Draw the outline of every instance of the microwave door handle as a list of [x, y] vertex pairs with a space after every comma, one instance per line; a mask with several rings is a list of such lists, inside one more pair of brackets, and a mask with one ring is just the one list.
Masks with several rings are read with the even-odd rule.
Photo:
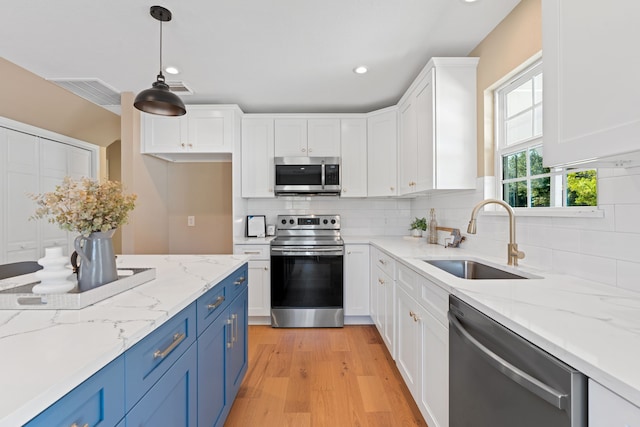
[[326, 172], [325, 165], [324, 159], [321, 163], [321, 185], [323, 190], [325, 187], [326, 179], [325, 170]]
[[567, 410], [567, 406], [568, 395], [563, 393], [540, 381], [506, 361], [490, 350], [474, 338], [464, 327], [459, 321], [456, 316], [449, 311], [448, 318], [456, 333], [461, 338], [469, 345], [480, 353], [489, 364], [513, 381], [550, 404], [561, 410]]

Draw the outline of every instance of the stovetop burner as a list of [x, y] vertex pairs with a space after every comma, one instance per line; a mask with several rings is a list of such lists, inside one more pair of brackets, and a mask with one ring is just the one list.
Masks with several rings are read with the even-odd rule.
[[278, 215], [276, 224], [277, 236], [271, 243], [272, 246], [325, 246], [329, 245], [333, 246], [345, 244], [340, 236], [340, 215]]

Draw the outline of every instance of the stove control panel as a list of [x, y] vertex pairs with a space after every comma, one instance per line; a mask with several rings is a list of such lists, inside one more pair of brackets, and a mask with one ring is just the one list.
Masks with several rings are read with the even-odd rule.
[[340, 230], [340, 215], [279, 215], [277, 219], [277, 229], [282, 230], [300, 230], [319, 229]]

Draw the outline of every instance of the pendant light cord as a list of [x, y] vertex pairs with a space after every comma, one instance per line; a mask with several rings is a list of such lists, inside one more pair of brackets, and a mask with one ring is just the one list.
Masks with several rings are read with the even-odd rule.
[[162, 23], [163, 23], [160, 19], [160, 67], [158, 79], [162, 78], [162, 81], [164, 81], [164, 77], [162, 73], [162, 66], [163, 60], [162, 56], [163, 46], [163, 40]]

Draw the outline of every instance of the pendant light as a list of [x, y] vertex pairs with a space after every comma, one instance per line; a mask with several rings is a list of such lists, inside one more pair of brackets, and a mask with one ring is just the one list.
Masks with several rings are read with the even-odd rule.
[[152, 83], [152, 88], [144, 90], [137, 95], [134, 101], [134, 107], [141, 111], [152, 114], [168, 116], [180, 116], [186, 113], [185, 105], [177, 95], [170, 91], [169, 86], [165, 83], [165, 79], [162, 73], [162, 23], [172, 20], [172, 13], [166, 8], [159, 6], [152, 6], [150, 9], [151, 16], [160, 22], [160, 68], [156, 82]]

